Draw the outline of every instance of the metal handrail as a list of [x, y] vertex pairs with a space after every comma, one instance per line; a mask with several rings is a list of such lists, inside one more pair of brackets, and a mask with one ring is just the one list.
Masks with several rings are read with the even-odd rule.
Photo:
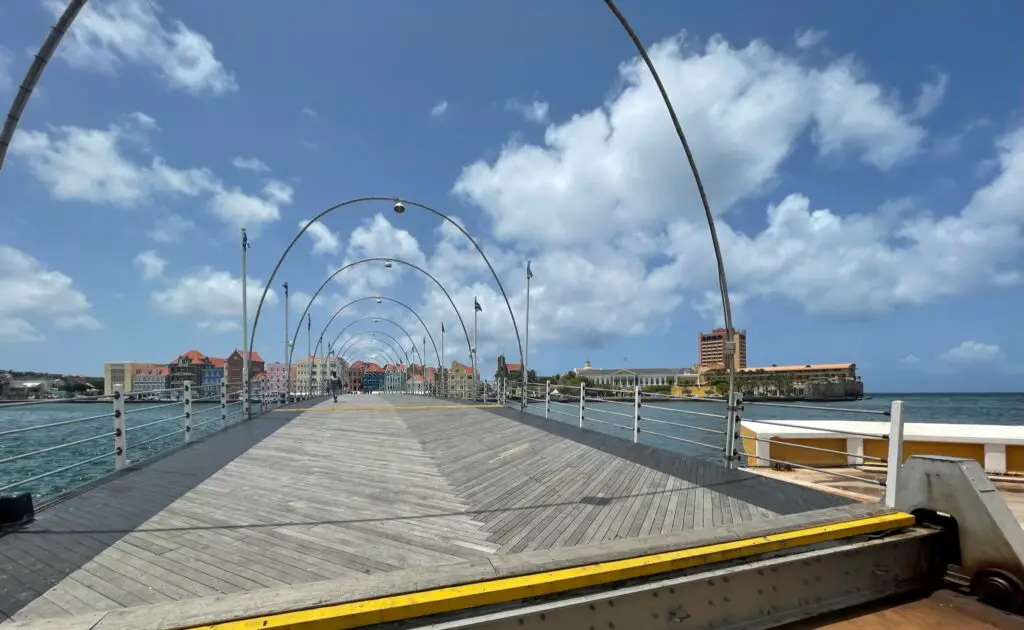
[[726, 417], [723, 415], [704, 412], [700, 412], [689, 410], [661, 407], [659, 406], [646, 404], [642, 407], [649, 409], [656, 409], [670, 412], [674, 412], [692, 415], [715, 418], [726, 420]]
[[890, 434], [876, 434], [832, 428], [811, 427], [772, 420], [749, 419], [745, 418], [745, 421], [755, 422], [762, 424], [807, 430], [810, 431], [818, 431], [824, 433], [832, 433], [854, 437], [888, 440]]
[[887, 485], [885, 481], [862, 477], [841, 472], [807, 465], [799, 464], [782, 460], [749, 454], [742, 447], [739, 452], [741, 456], [777, 464], [787, 465], [796, 468], [811, 470], [825, 474], [885, 487]]
[[743, 406], [765, 406], [787, 408], [793, 408], [824, 411], [836, 413], [853, 413], [869, 415], [879, 415], [889, 417], [891, 412], [887, 410], [844, 408], [830, 407], [815, 405], [805, 405], [797, 403], [771, 402], [759, 402], [744, 401]]
[[0, 410], [10, 408], [49, 404], [66, 404], [94, 400], [111, 399], [111, 395], [98, 395], [94, 396], [85, 396], [73, 398], [45, 399], [39, 399], [16, 402], [0, 403]]
[[25, 479], [0, 487], [1, 492], [57, 474], [109, 457], [115, 456], [117, 452], [111, 452], [81, 461]]
[[651, 422], [684, 428], [694, 429], [695, 430], [722, 435], [726, 435], [726, 431], [722, 430], [712, 429], [706, 427], [702, 427], [664, 420], [644, 416], [640, 419], [645, 422]]
[[10, 462], [54, 451], [105, 438], [113, 437], [116, 434], [113, 432], [108, 432], [100, 435], [62, 443], [54, 446], [7, 457], [8, 458], [0, 459], [0, 465]]

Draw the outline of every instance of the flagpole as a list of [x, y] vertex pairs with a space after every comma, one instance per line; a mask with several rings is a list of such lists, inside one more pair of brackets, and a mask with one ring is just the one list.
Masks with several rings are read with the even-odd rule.
[[477, 366], [478, 344], [478, 323], [477, 325], [478, 302], [476, 297], [474, 297], [474, 331], [472, 359], [473, 379], [472, 378], [473, 392], [473, 400], [476, 400], [477, 384]]
[[290, 362], [291, 358], [288, 319], [289, 301], [289, 290], [288, 283], [284, 281], [283, 286], [285, 299], [284, 300], [284, 310], [285, 334], [284, 345], [286, 374], [285, 382], [286, 380], [285, 404], [289, 404], [291, 401], [290, 397], [292, 384], [291, 381]]
[[443, 397], [447, 398], [447, 379], [444, 368], [444, 347], [445, 329], [442, 321], [441, 330], [441, 344], [440, 361], [439, 374], [441, 378], [441, 383], [438, 389], [442, 396]]
[[242, 314], [243, 324], [242, 328], [243, 340], [242, 348], [243, 368], [242, 372], [243, 392], [245, 402], [243, 406], [247, 420], [251, 418], [249, 378], [248, 326], [247, 307], [247, 256], [248, 242], [246, 228], [241, 229], [242, 260], [241, 264], [242, 286]]
[[[307, 316], [307, 360], [311, 361], [312, 352], [311, 339], [311, 312]], [[313, 371], [314, 367], [312, 363], [310, 363], [310, 373], [307, 385], [307, 394], [312, 394]]]
[[529, 334], [530, 310], [530, 297], [531, 279], [533, 277], [530, 260], [527, 263], [526, 283], [527, 281], [526, 294], [527, 301], [526, 308], [525, 333], [525, 346], [522, 370], [522, 381], [523, 385], [521, 393], [521, 411], [525, 412], [527, 408], [528, 370]]
[[424, 395], [426, 394], [426, 385], [425, 372], [426, 366], [425, 362], [426, 350], [426, 339], [423, 335], [422, 340], [423, 352], [420, 359], [424, 362], [421, 365], [421, 375], [423, 384], [421, 394]]

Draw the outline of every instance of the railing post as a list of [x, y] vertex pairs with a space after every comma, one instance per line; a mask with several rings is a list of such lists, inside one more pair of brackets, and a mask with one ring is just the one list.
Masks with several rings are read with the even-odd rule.
[[186, 381], [183, 383], [184, 415], [184, 438], [186, 443], [192, 442], [192, 420], [193, 400], [192, 381]]
[[550, 409], [550, 398], [551, 384], [550, 380], [546, 380], [545, 397], [545, 419], [549, 419]]
[[228, 395], [227, 380], [226, 376], [221, 378], [220, 387], [220, 397], [221, 419], [221, 429], [225, 428], [227, 424], [226, 409], [228, 402]]
[[123, 470], [126, 466], [126, 437], [125, 404], [123, 389], [123, 385], [115, 384], [113, 388], [114, 445], [115, 449], [115, 466], [116, 470]]
[[739, 467], [739, 458], [736, 446], [740, 431], [740, 404], [742, 400], [742, 395], [738, 392], [733, 392], [728, 401], [726, 421], [725, 451], [724, 456], [726, 468], [735, 469]]
[[903, 411], [904, 401], [895, 400], [891, 402], [889, 439], [887, 459], [886, 484], [884, 496], [884, 505], [893, 509], [896, 505], [896, 492], [903, 457], [903, 444], [904, 432]]
[[250, 375], [248, 370], [243, 370], [243, 390], [244, 400], [243, 404], [244, 416], [246, 420], [251, 419], [252, 416], [251, 411], [251, 399], [252, 395]]
[[585, 382], [580, 382], [579, 405], [579, 428], [583, 429], [584, 418], [585, 400], [586, 396], [585, 391]]
[[641, 393], [641, 387], [637, 385], [638, 386], [634, 386], [634, 402], [633, 425], [633, 442], [638, 444], [638, 440], [640, 431], [639, 425], [640, 421]]

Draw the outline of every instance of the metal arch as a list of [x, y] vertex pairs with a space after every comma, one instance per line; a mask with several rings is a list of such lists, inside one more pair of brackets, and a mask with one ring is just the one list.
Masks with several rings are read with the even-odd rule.
[[[685, 154], [703, 206], [716, 259], [718, 279], [721, 297], [724, 325], [726, 329], [726, 342], [731, 348], [735, 342], [730, 299], [724, 261], [710, 204], [695, 159], [680, 122], [662, 81], [645, 47], [627, 19], [617, 6], [614, 0], [604, 0], [606, 5], [630, 38], [655, 82]], [[735, 360], [730, 359], [727, 363], [729, 392], [728, 405], [734, 408], [735, 376]], [[727, 463], [730, 467], [736, 464], [734, 460], [735, 452], [729, 452], [727, 456]], [[733, 430], [727, 443], [735, 439], [739, 429]]]
[[[367, 316], [369, 317], [360, 318], [353, 321], [348, 324], [338, 333], [330, 344], [333, 347], [344, 332], [354, 325], [362, 322], [371, 320], [378, 321], [384, 321], [393, 324], [405, 333], [412, 343], [414, 352], [419, 356], [422, 364], [423, 358], [420, 352], [416, 346], [415, 342], [402, 326], [396, 322], [387, 318], [376, 316]], [[316, 356], [316, 352], [314, 352], [314, 357]]]
[[[350, 199], [329, 207], [310, 220], [291, 241], [279, 259], [265, 285], [254, 317], [250, 340], [249, 353], [251, 353], [259, 320], [266, 297], [282, 264], [298, 240], [313, 224], [326, 215], [338, 209], [358, 203], [372, 201], [385, 201], [396, 202], [401, 200], [395, 197], [369, 196]], [[521, 360], [523, 355], [518, 330], [511, 307], [500, 280], [486, 256], [473, 238], [459, 225], [446, 215], [428, 206], [413, 201], [403, 200], [410, 205], [432, 212], [454, 226], [470, 240], [484, 259], [490, 270], [504, 297], [510, 313], [515, 331]], [[472, 354], [473, 345], [469, 341], [468, 332], [460, 317], [461, 322]], [[454, 304], [449, 294], [449, 300]]]
[[[337, 316], [347, 307], [358, 302], [371, 299], [382, 300], [387, 300], [402, 306], [411, 312], [423, 326], [427, 336], [431, 341], [440, 365], [441, 358], [431, 333], [429, 329], [416, 310], [404, 302], [393, 298], [377, 295], [358, 298], [342, 306], [334, 313], [321, 333], [321, 339], [326, 333], [327, 329]], [[330, 345], [333, 346], [337, 340], [336, 336], [334, 340]], [[421, 359], [425, 362], [425, 357], [421, 357]], [[314, 356], [317, 354], [315, 350]]]
[[388, 359], [394, 359], [397, 363], [401, 363], [401, 355], [391, 344], [384, 340], [376, 338], [370, 335], [375, 335], [378, 331], [359, 331], [352, 336], [346, 343], [345, 347], [338, 351], [338, 356], [343, 356], [344, 353], [352, 349], [356, 343], [364, 343], [368, 341], [374, 340], [382, 344], [393, 354]]
[[402, 364], [402, 356], [405, 360], [403, 365], [409, 365], [411, 362], [409, 354], [402, 346], [402, 344], [393, 336], [381, 330], [373, 330], [372, 332], [377, 335], [382, 335], [393, 341], [398, 351], [399, 364]]
[[[302, 322], [316, 298], [333, 278], [345, 270], [360, 264], [377, 261], [400, 263], [419, 271], [431, 279], [445, 294], [456, 313], [464, 332], [468, 348], [471, 355], [473, 347], [463, 319], [459, 310], [450, 294], [440, 281], [426, 270], [412, 263], [397, 258], [379, 257], [370, 257], [346, 264], [335, 271], [324, 281], [312, 296], [299, 320], [292, 338], [292, 346], [289, 352], [289, 360], [293, 355], [295, 346]], [[270, 285], [269, 281], [264, 290], [264, 295]]]
[[346, 367], [344, 368], [347, 372], [353, 362], [352, 360], [353, 353], [370, 353], [366, 356], [372, 355], [373, 360], [382, 360], [386, 363], [396, 361], [393, 355], [394, 350], [388, 345], [382, 342], [381, 345], [366, 345], [372, 338], [372, 337], [358, 340], [344, 351], [345, 356], [340, 357], [346, 361]]
[[[371, 320], [387, 322], [399, 328], [409, 339], [413, 346], [413, 350], [422, 363], [423, 359], [415, 341], [407, 331], [398, 323], [388, 318], [377, 316], [367, 316], [353, 321], [348, 324], [339, 332], [334, 341], [330, 343], [332, 347], [343, 332], [355, 324]], [[316, 357], [318, 349], [322, 346], [323, 334], [322, 333], [313, 356]]]
[[54, 26], [52, 26], [48, 35], [35, 56], [31, 65], [20, 85], [9, 110], [3, 128], [0, 132], [0, 169], [3, 168], [7, 152], [20, 119], [27, 105], [28, 101], [46, 66], [66, 33], [81, 10], [86, 5], [86, 0], [71, 0]]

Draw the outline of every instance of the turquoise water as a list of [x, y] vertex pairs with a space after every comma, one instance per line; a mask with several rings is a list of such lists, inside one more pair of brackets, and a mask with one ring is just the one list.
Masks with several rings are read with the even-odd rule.
[[[96, 460], [8, 490], [28, 490], [39, 500], [57, 495], [114, 471], [111, 405], [103, 403], [75, 403], [71, 402], [0, 408], [0, 487], [90, 459]], [[937, 395], [876, 395], [863, 401], [813, 404], [826, 409], [808, 409], [796, 404], [773, 406], [747, 403], [743, 417], [749, 420], [889, 420], [885, 417], [840, 410], [885, 411], [895, 397], [905, 401], [905, 421], [973, 424], [1024, 425], [1024, 395]], [[724, 403], [714, 402], [673, 402], [645, 399], [641, 414], [641, 442], [679, 452], [719, 460], [724, 446]], [[184, 443], [183, 403], [128, 402], [126, 406], [128, 461], [136, 463]], [[589, 400], [586, 405], [584, 427], [632, 440], [632, 403], [600, 402]], [[194, 403], [194, 435], [198, 439], [221, 428], [218, 403]], [[578, 403], [553, 404], [550, 419], [574, 425], [578, 424]], [[35, 431], [2, 435], [7, 430], [86, 418], [92, 419]], [[241, 403], [228, 406], [228, 424], [241, 420]], [[13, 456], [63, 445], [69, 445], [27, 458], [4, 462]], [[529, 405], [529, 413], [544, 416], [543, 402]]]
[[[93, 461], [0, 492], [30, 491], [37, 501], [60, 494], [115, 471], [112, 403], [95, 403], [55, 402], [17, 407], [0, 408], [0, 488], [51, 471], [89, 460]], [[184, 403], [125, 402], [127, 458], [130, 464], [152, 457], [184, 443]], [[193, 437], [200, 438], [218, 430], [222, 427], [219, 402], [198, 402], [193, 404]], [[242, 405], [239, 401], [226, 407], [227, 423], [236, 422], [242, 418]], [[12, 430], [68, 421], [76, 422], [37, 430], [4, 434]], [[11, 461], [6, 460], [26, 453], [53, 448], [47, 452]]]
[[[1024, 394], [974, 394], [952, 395], [926, 394], [879, 394], [863, 400], [829, 403], [786, 403], [774, 405], [745, 403], [742, 418], [748, 420], [814, 420], [819, 421], [852, 420], [889, 422], [889, 417], [876, 413], [889, 410], [893, 400], [904, 400], [904, 422], [977, 424], [1015, 426], [1024, 425]], [[670, 450], [717, 460], [722, 458], [724, 443], [725, 406], [723, 402], [666, 402], [645, 398], [641, 413], [641, 442]], [[596, 402], [589, 400], [585, 404], [584, 427], [632, 440], [633, 406], [631, 402]], [[579, 423], [578, 403], [552, 404], [549, 419], [575, 425]], [[540, 401], [529, 404], [528, 413], [544, 416], [544, 402]]]

